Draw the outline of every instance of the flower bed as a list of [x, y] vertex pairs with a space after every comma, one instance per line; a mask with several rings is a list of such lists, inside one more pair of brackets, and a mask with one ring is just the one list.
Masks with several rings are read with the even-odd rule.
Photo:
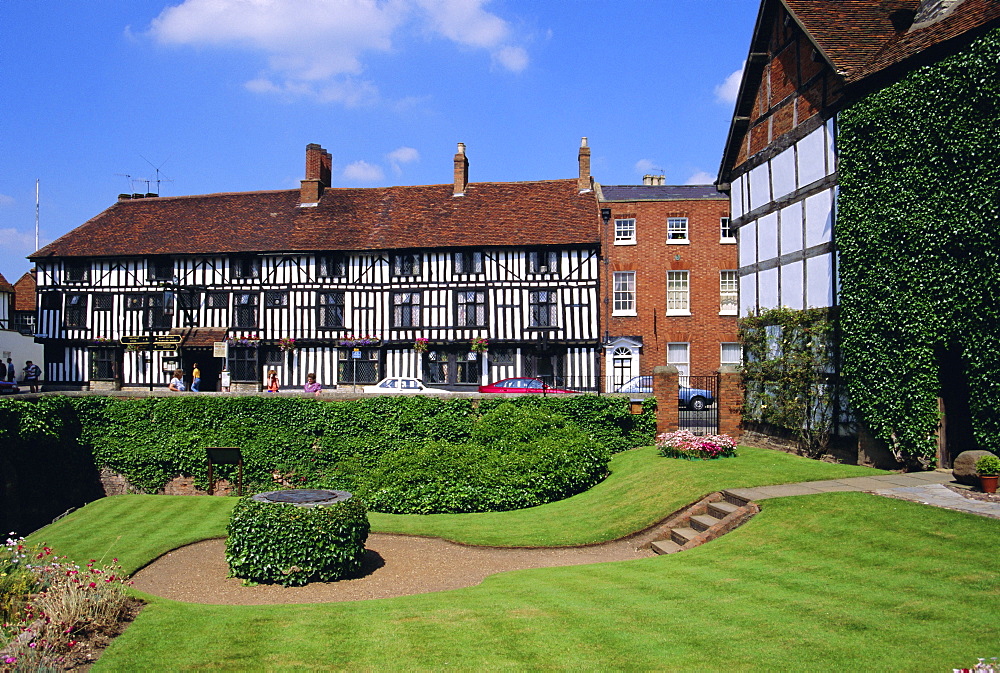
[[667, 457], [680, 458], [689, 460], [696, 459], [703, 460], [736, 456], [736, 440], [726, 435], [719, 435], [697, 436], [686, 430], [679, 430], [674, 432], [657, 435], [656, 442], [660, 455]]

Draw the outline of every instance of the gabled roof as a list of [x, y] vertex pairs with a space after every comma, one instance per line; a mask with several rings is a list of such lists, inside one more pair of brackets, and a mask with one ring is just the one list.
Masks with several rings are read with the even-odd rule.
[[854, 83], [920, 54], [930, 48], [994, 23], [1000, 18], [1000, 3], [995, 0], [953, 0], [935, 3], [949, 6], [951, 10], [936, 21], [909, 25], [914, 16], [927, 14], [929, 5], [935, 4], [924, 0], [781, 0], [837, 72], [843, 75], [847, 83]]
[[453, 196], [453, 185], [410, 186], [379, 188], [327, 188], [317, 206], [300, 207], [300, 190], [265, 191], [180, 197], [163, 197], [121, 201], [32, 255], [31, 259], [78, 256], [86, 257], [340, 250], [369, 250], [527, 245], [593, 245], [599, 242], [599, 218], [594, 192], [580, 193], [576, 179], [506, 183], [470, 183], [462, 196]]
[[762, 0], [759, 11], [720, 168], [719, 179], [725, 181], [736, 160], [736, 149], [743, 139], [758, 95], [776, 14], [783, 8], [796, 21], [823, 60], [844, 81], [846, 94], [842, 101], [848, 102], [865, 92], [894, 81], [912, 68], [942, 58], [1000, 23], [1000, 0]]
[[0, 272], [0, 292], [14, 293], [14, 288], [4, 277]]
[[728, 195], [718, 191], [714, 185], [600, 185], [601, 202], [618, 201], [622, 202], [637, 201], [707, 200], [728, 200]]
[[14, 284], [15, 295], [14, 310], [19, 311], [34, 311], [36, 308], [36, 280], [34, 270], [24, 273], [21, 278]]

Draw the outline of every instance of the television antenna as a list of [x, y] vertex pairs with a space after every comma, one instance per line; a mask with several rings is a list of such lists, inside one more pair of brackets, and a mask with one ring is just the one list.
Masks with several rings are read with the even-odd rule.
[[[154, 168], [155, 173], [156, 193], [159, 197], [160, 191], [160, 186], [161, 182], [173, 182], [173, 180], [166, 176], [162, 175], [161, 168], [169, 159], [169, 157], [158, 166], [154, 164], [140, 153], [141, 158]], [[147, 193], [148, 191], [150, 180], [146, 180], [147, 184]]]

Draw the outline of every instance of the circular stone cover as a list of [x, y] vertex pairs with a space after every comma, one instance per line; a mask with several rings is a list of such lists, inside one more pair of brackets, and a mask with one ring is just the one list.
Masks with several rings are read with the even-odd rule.
[[286, 504], [291, 504], [303, 507], [312, 507], [332, 504], [349, 500], [352, 496], [350, 492], [321, 489], [289, 489], [262, 493], [252, 496], [252, 499], [260, 502]]

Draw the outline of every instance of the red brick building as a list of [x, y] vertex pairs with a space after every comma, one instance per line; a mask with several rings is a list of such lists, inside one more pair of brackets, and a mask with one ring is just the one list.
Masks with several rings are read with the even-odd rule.
[[729, 200], [712, 185], [663, 185], [661, 177], [647, 176], [643, 185], [597, 185], [603, 223], [602, 240], [603, 261], [601, 272], [605, 388], [612, 391], [634, 376], [651, 374], [654, 365], [674, 364], [682, 376], [713, 375], [722, 364], [739, 364], [740, 358], [736, 323], [738, 310], [736, 241], [729, 227]]

